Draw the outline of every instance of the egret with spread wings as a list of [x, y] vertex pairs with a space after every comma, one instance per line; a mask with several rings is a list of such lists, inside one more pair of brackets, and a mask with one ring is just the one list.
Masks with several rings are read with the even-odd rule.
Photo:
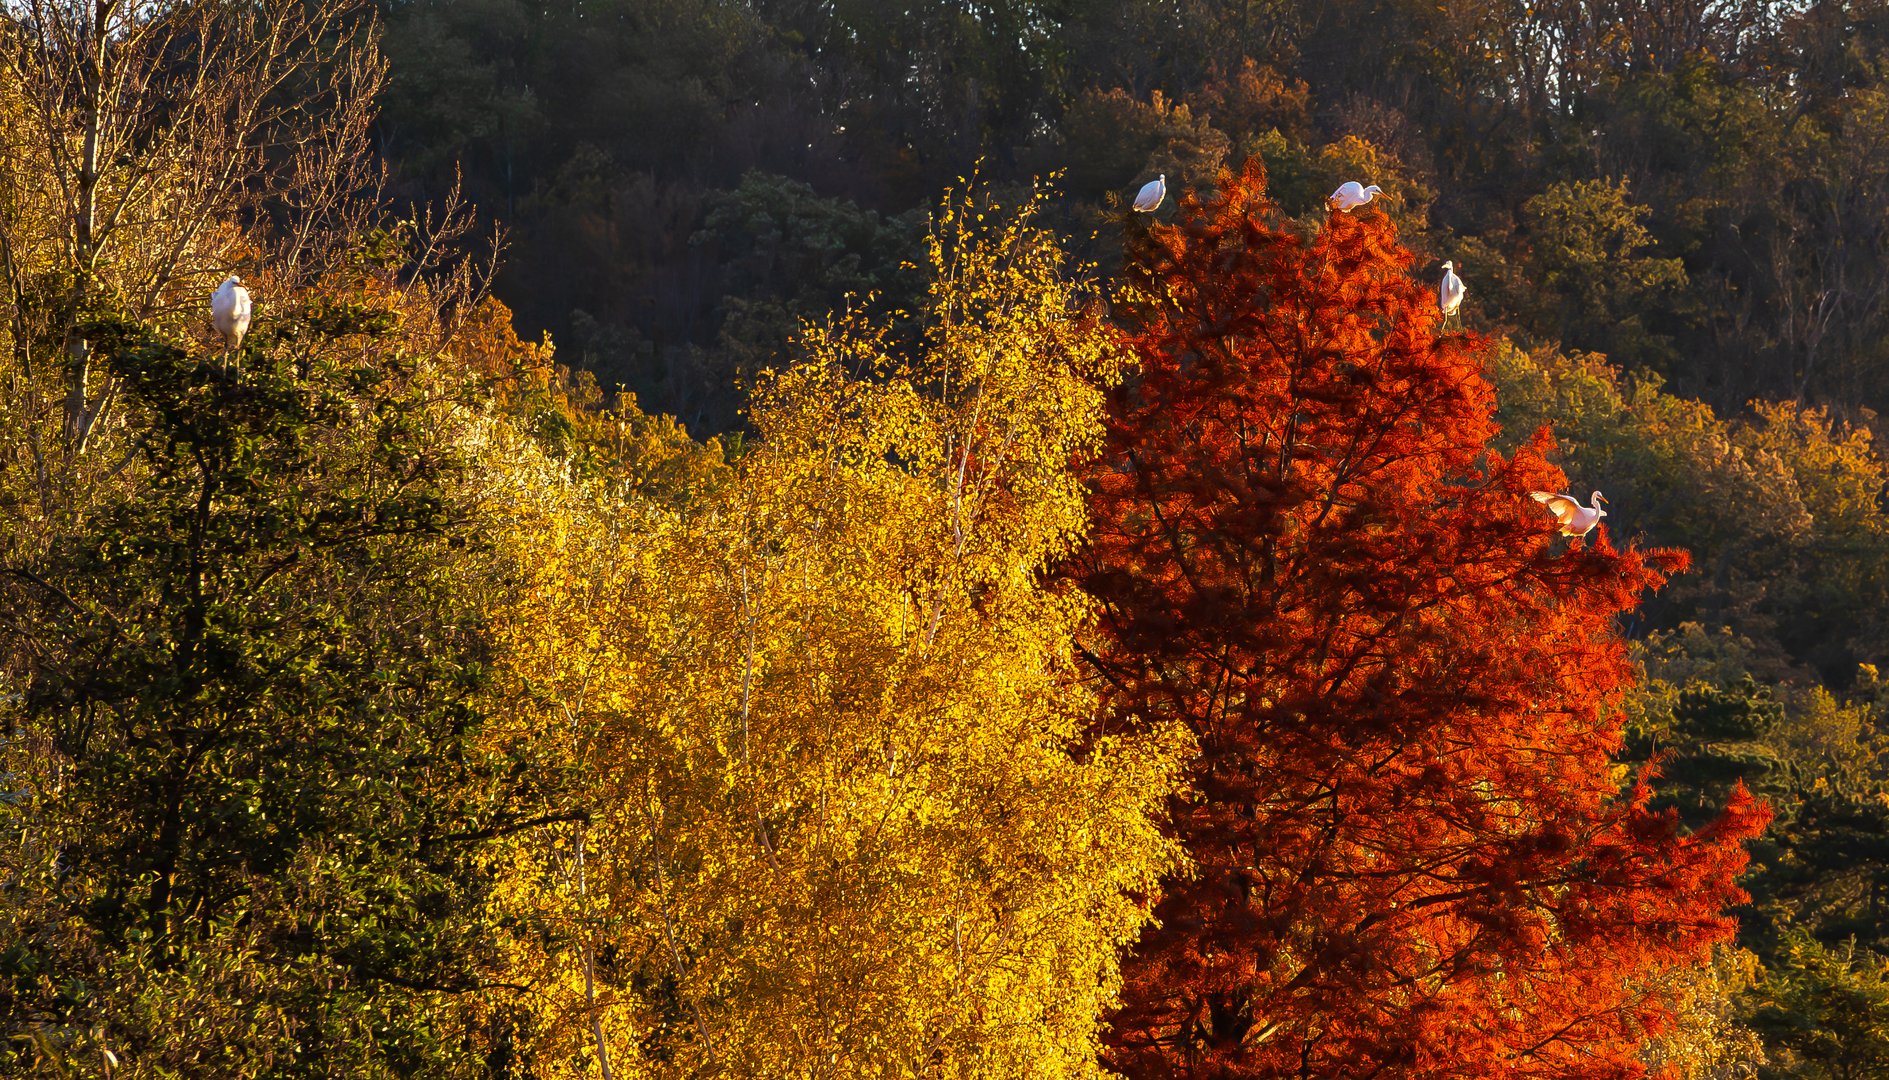
[[1583, 536], [1594, 528], [1607, 513], [1601, 506], [1607, 501], [1599, 490], [1592, 493], [1590, 506], [1583, 506], [1570, 495], [1536, 491], [1531, 493], [1532, 497], [1549, 508], [1559, 524], [1561, 534], [1572, 537]]

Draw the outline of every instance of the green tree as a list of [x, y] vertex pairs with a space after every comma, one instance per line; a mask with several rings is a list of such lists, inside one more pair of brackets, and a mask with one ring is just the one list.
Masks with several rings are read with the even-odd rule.
[[1662, 334], [1655, 311], [1673, 298], [1688, 280], [1680, 260], [1649, 254], [1653, 238], [1643, 223], [1651, 209], [1629, 202], [1626, 182], [1593, 180], [1555, 183], [1522, 206], [1528, 244], [1529, 286], [1534, 295], [1509, 298], [1535, 329], [1577, 348], [1600, 350], [1622, 364], [1650, 363], [1669, 370], [1674, 358], [1669, 334]]
[[3, 761], [14, 796], [0, 804], [6, 851], [0, 912], [0, 1064], [95, 1071], [109, 1049], [126, 1076], [471, 1075], [483, 1067], [458, 1006], [491, 978], [483, 845], [531, 815], [533, 778], [507, 748], [484, 742], [482, 720], [491, 646], [480, 612], [505, 572], [482, 535], [473, 475], [460, 448], [456, 383], [414, 350], [394, 305], [368, 280], [347, 291], [277, 297], [244, 346], [241, 375], [225, 373], [217, 354], [146, 324], [101, 311], [82, 324], [137, 431], [126, 484], [99, 492], [92, 512], [35, 554], [17, 550], [0, 572], [0, 656], [6, 657]]
[[1779, 962], [1766, 972], [1756, 988], [1754, 1024], [1765, 1039], [1772, 1060], [1760, 1073], [1767, 1080], [1869, 1080], [1889, 1072], [1889, 962], [1847, 943], [1836, 947], [1826, 946], [1800, 931], [1788, 934], [1779, 952]]
[[583, 364], [605, 384], [638, 388], [639, 395], [664, 411], [681, 414], [697, 429], [716, 433], [737, 428], [746, 390], [762, 371], [792, 353], [792, 341], [804, 323], [825, 319], [829, 313], [876, 303], [886, 310], [908, 306], [914, 298], [896, 295], [899, 268], [923, 249], [918, 222], [911, 216], [889, 221], [844, 199], [820, 198], [810, 186], [779, 176], [749, 172], [733, 190], [715, 192], [706, 199], [703, 219], [688, 243], [716, 266], [709, 294], [715, 297], [711, 321], [719, 325], [711, 342], [682, 349], [649, 349], [642, 364], [602, 347], [601, 325], [587, 316], [580, 320]]

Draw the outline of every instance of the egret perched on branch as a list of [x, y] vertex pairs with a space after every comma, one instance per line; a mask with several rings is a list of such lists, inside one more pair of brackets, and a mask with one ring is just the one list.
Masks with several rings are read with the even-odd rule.
[[1442, 264], [1443, 273], [1438, 292], [1439, 305], [1443, 318], [1443, 326], [1447, 328], [1452, 317], [1456, 318], [1458, 328], [1461, 329], [1460, 310], [1465, 294], [1465, 288], [1461, 279], [1455, 274], [1453, 261], [1447, 261]]
[[1607, 513], [1600, 505], [1607, 501], [1600, 491], [1593, 491], [1591, 498], [1591, 506], [1582, 506], [1572, 496], [1539, 491], [1531, 492], [1532, 497], [1549, 508], [1559, 524], [1561, 535], [1573, 537], [1583, 536], [1594, 528]]
[[1347, 212], [1371, 201], [1374, 196], [1382, 193], [1378, 186], [1364, 187], [1354, 180], [1341, 185], [1328, 199], [1333, 208], [1342, 212]]
[[1149, 182], [1141, 188], [1133, 203], [1133, 209], [1138, 212], [1153, 212], [1161, 205], [1165, 197], [1165, 174], [1161, 174], [1157, 180]]
[[240, 366], [240, 347], [251, 321], [251, 299], [247, 290], [242, 287], [238, 276], [230, 275], [214, 292], [211, 299], [211, 309], [214, 325], [225, 344], [225, 367], [231, 353], [237, 353]]

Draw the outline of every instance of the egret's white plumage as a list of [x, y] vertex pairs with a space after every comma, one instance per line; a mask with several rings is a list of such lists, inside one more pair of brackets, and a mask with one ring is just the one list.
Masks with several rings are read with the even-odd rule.
[[250, 324], [252, 310], [251, 299], [247, 290], [241, 286], [239, 276], [231, 275], [212, 294], [211, 309], [214, 327], [223, 339], [228, 352], [239, 350]]
[[1593, 491], [1590, 506], [1584, 506], [1568, 495], [1537, 491], [1531, 493], [1532, 497], [1549, 508], [1560, 525], [1561, 534], [1567, 536], [1583, 536], [1594, 528], [1607, 513], [1600, 505], [1606, 501], [1601, 492]]
[[1373, 197], [1381, 193], [1381, 189], [1375, 185], [1365, 187], [1355, 181], [1344, 182], [1329, 198], [1328, 202], [1338, 211], [1346, 212], [1371, 201]]
[[1438, 293], [1439, 307], [1446, 327], [1452, 317], [1457, 317], [1460, 326], [1459, 311], [1465, 295], [1465, 288], [1461, 279], [1455, 274], [1453, 261], [1445, 261], [1443, 265], [1443, 275], [1439, 285]]
[[1141, 188], [1133, 203], [1133, 209], [1138, 212], [1153, 212], [1161, 205], [1165, 197], [1165, 174], [1161, 174], [1157, 180], [1149, 182]]

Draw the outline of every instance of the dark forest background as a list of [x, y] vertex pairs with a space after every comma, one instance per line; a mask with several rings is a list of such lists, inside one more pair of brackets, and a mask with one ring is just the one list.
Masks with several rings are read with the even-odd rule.
[[1395, 194], [1394, 216], [1420, 255], [1455, 259], [1471, 291], [1471, 320], [1519, 339], [1593, 351], [1727, 413], [1758, 397], [1828, 404], [1849, 418], [1884, 405], [1889, 116], [1882, 63], [1889, 13], [1872, 4], [1672, 3], [1337, 3], [1102, 0], [922, 4], [692, 0], [419, 0], [386, 4], [393, 75], [379, 141], [407, 194], [436, 198], [462, 174], [467, 194], [510, 232], [511, 252], [498, 288], [526, 333], [550, 332], [567, 362], [706, 433], [739, 425], [739, 377], [781, 349], [795, 321], [895, 286], [892, 270], [914, 251], [918, 214], [973, 169], [997, 184], [1057, 175], [1070, 234], [1095, 240], [1104, 263], [1120, 235], [1106, 220], [1142, 182], [1164, 172], [1175, 190], [1209, 185], [1218, 169], [1260, 154], [1286, 209], [1310, 214], [1341, 178], [1361, 177]]

